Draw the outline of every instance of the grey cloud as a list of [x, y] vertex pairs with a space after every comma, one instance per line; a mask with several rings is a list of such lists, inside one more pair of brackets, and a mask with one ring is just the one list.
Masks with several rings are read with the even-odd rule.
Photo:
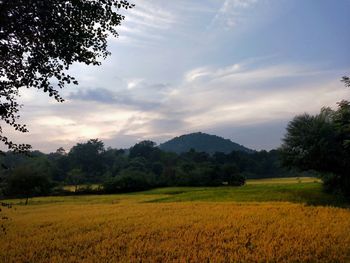
[[188, 126], [188, 122], [187, 124], [186, 121], [179, 119], [172, 119], [164, 118], [162, 119], [157, 119], [151, 120], [148, 124], [151, 128], [151, 130], [155, 133], [159, 132], [160, 133], [164, 133], [177, 131], [181, 130], [185, 127]]
[[130, 135], [126, 135], [118, 133], [111, 138], [107, 139], [104, 140], [105, 145], [115, 148], [128, 148], [137, 143], [141, 139], [137, 136]]
[[83, 100], [99, 102], [104, 103], [114, 103], [116, 102], [115, 95], [114, 93], [106, 89], [100, 88], [94, 88], [96, 89], [80, 90], [78, 91], [70, 94], [69, 98], [75, 100]]
[[126, 91], [124, 92], [114, 92], [106, 89], [100, 88], [90, 89], [80, 90], [77, 92], [70, 94], [69, 98], [73, 100], [88, 101], [92, 101], [104, 104], [112, 104], [126, 106], [134, 108], [140, 110], [151, 110], [159, 107], [160, 103], [156, 101], [152, 101], [139, 99], [134, 98], [134, 96]]

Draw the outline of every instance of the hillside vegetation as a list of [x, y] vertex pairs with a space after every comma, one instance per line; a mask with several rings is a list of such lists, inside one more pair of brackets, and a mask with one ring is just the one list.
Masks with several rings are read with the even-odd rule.
[[226, 153], [227, 154], [233, 151], [238, 151], [250, 153], [254, 151], [227, 139], [215, 135], [211, 135], [201, 132], [197, 132], [176, 137], [160, 145], [159, 148], [165, 151], [178, 153], [178, 154], [190, 151], [192, 149], [199, 152], [205, 152], [211, 154], [218, 152]]

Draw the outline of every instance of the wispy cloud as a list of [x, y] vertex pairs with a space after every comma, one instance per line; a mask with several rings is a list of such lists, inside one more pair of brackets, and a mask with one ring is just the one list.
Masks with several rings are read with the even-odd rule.
[[242, 12], [249, 8], [253, 7], [258, 1], [259, 0], [225, 0], [213, 18], [210, 24], [210, 28], [211, 27], [216, 24], [218, 24], [225, 27], [225, 29], [230, 29], [234, 28], [241, 22], [242, 16]]
[[[294, 115], [306, 112], [316, 113], [323, 105], [335, 106], [337, 102], [346, 96], [347, 92], [339, 82], [335, 72], [318, 70], [313, 68], [294, 64], [286, 64], [257, 67], [244, 62], [220, 68], [206, 67], [190, 70], [184, 77], [184, 83], [169, 95], [167, 102], [164, 106], [163, 113], [170, 118], [184, 121], [186, 125], [178, 133], [197, 130], [209, 130], [221, 126], [242, 127], [242, 126], [290, 120]], [[175, 108], [179, 110], [170, 110]]]
[[141, 46], [146, 46], [153, 43], [153, 44], [158, 43], [164, 39], [163, 34], [167, 32], [173, 25], [174, 23], [178, 23], [176, 15], [161, 6], [160, 2], [154, 1], [149, 2], [141, 1], [136, 3], [136, 6], [132, 9], [128, 10], [125, 20], [122, 25], [118, 29], [120, 36], [116, 41], [116, 43], [127, 44], [141, 44]]

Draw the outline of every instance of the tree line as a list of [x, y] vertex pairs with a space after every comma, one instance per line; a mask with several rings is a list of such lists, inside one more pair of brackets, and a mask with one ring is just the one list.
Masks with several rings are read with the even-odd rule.
[[[211, 155], [204, 152], [198, 152], [192, 149], [187, 152], [179, 154], [163, 151], [157, 147], [153, 141], [141, 141], [129, 149], [120, 149], [106, 148], [102, 140], [92, 139], [84, 143], [77, 143], [68, 153], [61, 147], [55, 152], [47, 154], [37, 151], [32, 151], [29, 156], [17, 154], [10, 152], [0, 158], [2, 164], [1, 173], [1, 183], [2, 195], [15, 196], [19, 195], [27, 197], [34, 195], [47, 195], [59, 192], [64, 185], [72, 185], [76, 193], [97, 192], [116, 193], [143, 190], [156, 187], [179, 186], [211, 186], [230, 185], [239, 186], [244, 184], [246, 178], [258, 178], [280, 176], [288, 176], [289, 172], [280, 165], [278, 150], [256, 152], [250, 153], [235, 151], [228, 154], [217, 152]], [[95, 184], [102, 186], [94, 189], [86, 187]]]

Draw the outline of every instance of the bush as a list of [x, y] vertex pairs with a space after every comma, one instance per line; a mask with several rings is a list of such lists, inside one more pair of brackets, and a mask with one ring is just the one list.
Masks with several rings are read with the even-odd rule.
[[224, 182], [227, 182], [228, 185], [235, 186], [241, 186], [245, 184], [246, 178], [240, 173], [238, 168], [236, 165], [232, 164], [226, 164], [222, 167], [221, 171], [222, 177]]
[[350, 191], [350, 178], [348, 177], [343, 177], [339, 175], [338, 175], [330, 173], [320, 176], [323, 182], [323, 188], [326, 192], [334, 194], [336, 194], [344, 196], [349, 199], [350, 197], [349, 195]]
[[228, 185], [235, 186], [243, 186], [245, 183], [246, 179], [243, 175], [239, 174], [235, 174], [231, 176], [228, 181]]
[[106, 193], [118, 193], [127, 192], [140, 191], [144, 190], [149, 189], [153, 186], [152, 181], [153, 176], [144, 172], [137, 171], [131, 170], [125, 170], [115, 177], [108, 178], [103, 184], [103, 188]]

